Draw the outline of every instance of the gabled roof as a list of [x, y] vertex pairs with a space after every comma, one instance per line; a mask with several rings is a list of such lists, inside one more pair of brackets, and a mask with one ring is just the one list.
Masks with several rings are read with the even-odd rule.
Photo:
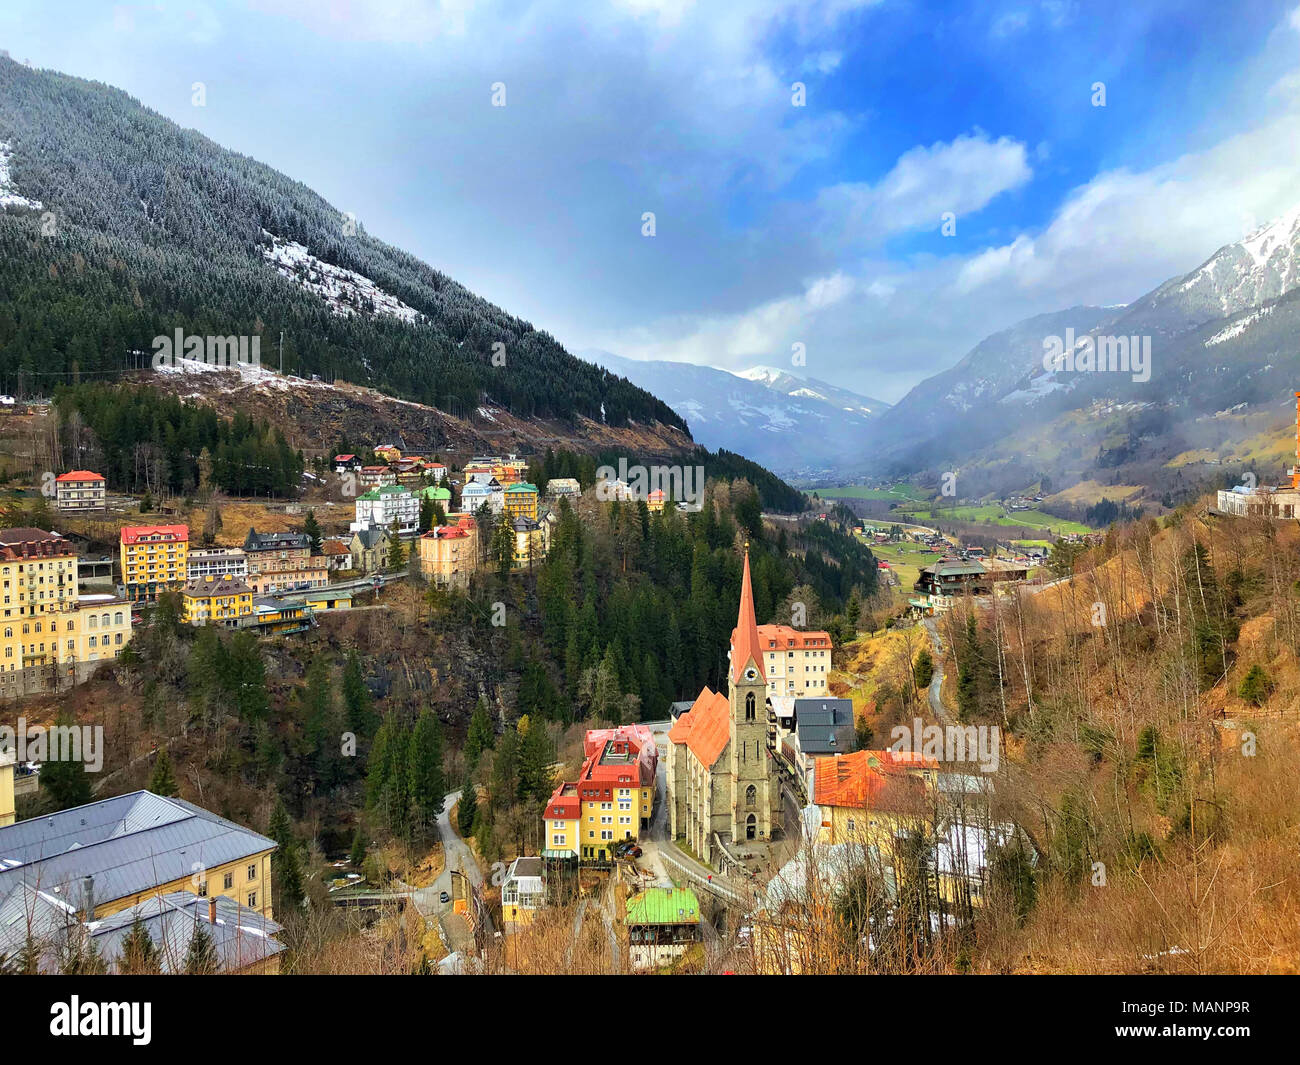
[[848, 699], [826, 698], [800, 698], [795, 701], [794, 709], [799, 747], [802, 754], [847, 754], [856, 748], [856, 731], [852, 701]]
[[120, 535], [122, 544], [133, 545], [143, 540], [156, 540], [166, 542], [188, 542], [189, 536], [189, 529], [187, 525], [174, 524], [168, 525], [128, 526], [121, 529]]
[[726, 695], [713, 692], [706, 686], [689, 711], [678, 719], [668, 734], [671, 742], [684, 743], [703, 765], [712, 767], [725, 749], [730, 737], [730, 702]]
[[197, 862], [208, 869], [275, 848], [275, 841], [182, 800], [138, 791], [24, 821], [0, 829], [0, 900], [23, 883], [78, 905], [83, 877], [94, 876], [94, 898], [105, 902], [148, 891], [160, 885], [191, 877]]
[[923, 806], [925, 789], [922, 781], [899, 767], [884, 764], [875, 757], [881, 752], [859, 751], [836, 757], [817, 758], [814, 765], [814, 802], [820, 806], [881, 810], [920, 810]]
[[56, 482], [81, 481], [105, 481], [104, 476], [94, 472], [81, 470], [67, 472], [55, 478]]
[[193, 598], [225, 597], [251, 594], [251, 590], [245, 582], [230, 575], [224, 575], [218, 579], [198, 578], [186, 582], [182, 589], [182, 595]]

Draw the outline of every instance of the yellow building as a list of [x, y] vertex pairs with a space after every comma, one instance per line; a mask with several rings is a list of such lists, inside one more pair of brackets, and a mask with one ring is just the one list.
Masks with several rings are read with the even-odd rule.
[[549, 527], [527, 517], [518, 517], [511, 520], [514, 535], [513, 558], [513, 569], [528, 569], [544, 560], [546, 556], [548, 545]]
[[584, 741], [584, 761], [576, 781], [561, 783], [552, 795], [543, 813], [545, 848], [542, 857], [549, 859], [578, 858], [585, 862], [607, 863], [613, 860], [616, 844], [638, 840], [640, 831], [651, 824], [658, 757], [653, 735], [646, 725], [637, 724], [587, 731]]
[[246, 583], [230, 575], [225, 575], [219, 578], [210, 575], [186, 583], [182, 591], [183, 620], [188, 624], [197, 626], [212, 624], [235, 625], [240, 619], [253, 615], [253, 592]]
[[126, 601], [111, 595], [77, 595], [77, 557], [71, 543], [58, 534], [28, 527], [0, 531], [0, 697], [11, 697], [62, 688], [86, 678], [101, 661], [117, 657], [131, 639], [131, 613]]
[[15, 755], [0, 749], [0, 827], [13, 824], [15, 819], [15, 792], [14, 785], [15, 763]]
[[478, 528], [475, 519], [468, 515], [460, 515], [453, 524], [449, 516], [447, 524], [430, 529], [417, 540], [421, 571], [424, 579], [439, 587], [466, 587], [472, 574], [477, 571], [479, 564]]
[[[137, 791], [0, 828], [0, 853], [7, 861], [0, 865], [0, 902], [23, 885], [38, 888], [102, 918], [161, 895], [182, 891], [205, 897], [226, 896], [268, 918], [272, 918], [271, 861], [275, 841], [182, 800]], [[50, 847], [50, 840], [75, 841], [77, 845], [60, 851]]]
[[507, 520], [522, 517], [536, 521], [538, 517], [539, 491], [534, 485], [524, 482], [508, 484], [504, 491], [504, 510]]
[[185, 525], [160, 525], [156, 526], [130, 526], [122, 528], [120, 535], [120, 558], [123, 582], [126, 586], [128, 598], [135, 601], [155, 599], [160, 592], [179, 589], [185, 584], [187, 577], [189, 528]]
[[768, 682], [768, 695], [775, 696], [820, 697], [828, 695], [828, 677], [832, 662], [832, 644], [828, 633], [824, 631], [804, 631], [781, 625], [758, 625], [759, 644], [763, 655], [763, 670]]

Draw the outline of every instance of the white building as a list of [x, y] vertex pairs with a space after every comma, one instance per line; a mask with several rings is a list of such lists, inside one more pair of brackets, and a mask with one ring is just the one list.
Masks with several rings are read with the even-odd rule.
[[389, 532], [396, 521], [399, 537], [414, 537], [418, 532], [420, 506], [417, 498], [409, 488], [393, 485], [388, 485], [367, 492], [356, 499], [354, 520], [349, 529], [354, 532], [379, 527]]
[[247, 578], [249, 573], [247, 556], [242, 548], [214, 548], [207, 550], [193, 551], [187, 554], [187, 581], [203, 580], [210, 576], [216, 579], [228, 575], [242, 580]]

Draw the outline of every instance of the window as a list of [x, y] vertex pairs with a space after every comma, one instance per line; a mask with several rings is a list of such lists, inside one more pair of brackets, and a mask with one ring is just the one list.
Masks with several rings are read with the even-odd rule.
[[224, 874], [223, 887], [225, 890], [229, 890], [233, 888], [233, 872], [227, 872]]
[[256, 879], [257, 875], [257, 864], [250, 864], [247, 868], [247, 879], [251, 881]]
[[257, 908], [257, 892], [250, 892], [247, 896], [247, 906], [250, 908]]
[[745, 721], [751, 721], [755, 720], [756, 712], [756, 702], [754, 693], [751, 692], [746, 695], [745, 708]]
[[753, 807], [756, 803], [757, 792], [756, 790], [756, 786], [750, 784], [746, 790], [746, 806]]

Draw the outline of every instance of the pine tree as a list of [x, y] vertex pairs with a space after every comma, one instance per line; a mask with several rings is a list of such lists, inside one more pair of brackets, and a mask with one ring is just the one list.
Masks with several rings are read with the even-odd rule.
[[303, 531], [311, 539], [311, 554], [316, 555], [320, 554], [322, 543], [321, 530], [313, 510], [309, 510], [305, 519]]
[[188, 975], [213, 975], [219, 971], [219, 962], [215, 945], [203, 922], [196, 917], [182, 972]]
[[117, 967], [118, 973], [130, 975], [152, 975], [160, 972], [160, 959], [158, 950], [141, 917], [137, 914], [128, 933], [122, 942]]
[[177, 796], [180, 792], [174, 776], [167, 748], [163, 747], [159, 751], [155, 760], [147, 789], [154, 794], [165, 797]]
[[364, 681], [359, 654], [354, 650], [349, 653], [343, 676], [343, 696], [348, 729], [356, 735], [368, 739], [373, 737], [378, 724], [378, 716], [374, 710], [371, 694]]
[[[48, 759], [41, 767], [41, 789], [49, 795], [59, 810], [86, 804], [91, 801], [92, 793], [85, 763], [64, 757]], [[78, 727], [70, 713], [65, 710], [56, 718], [56, 726], [70, 729]]]
[[443, 746], [441, 726], [435, 714], [427, 706], [420, 714], [411, 737], [409, 756], [410, 765], [409, 774], [411, 795], [414, 811], [427, 824], [432, 823], [442, 808], [446, 787], [443, 769]]
[[351, 865], [356, 869], [360, 869], [364, 864], [366, 853], [366, 846], [360, 823], [355, 830], [351, 846], [349, 858]]
[[395, 518], [389, 531], [389, 547], [387, 561], [387, 569], [394, 572], [400, 571], [406, 565], [406, 554], [404, 546], [399, 534], [399, 524]]
[[480, 697], [472, 716], [468, 729], [463, 751], [466, 762], [471, 769], [476, 766], [483, 750], [493, 747], [496, 739], [485, 698]]
[[461, 789], [461, 796], [457, 810], [457, 827], [462, 838], [468, 839], [473, 834], [477, 817], [477, 790], [472, 780], [467, 777]]

